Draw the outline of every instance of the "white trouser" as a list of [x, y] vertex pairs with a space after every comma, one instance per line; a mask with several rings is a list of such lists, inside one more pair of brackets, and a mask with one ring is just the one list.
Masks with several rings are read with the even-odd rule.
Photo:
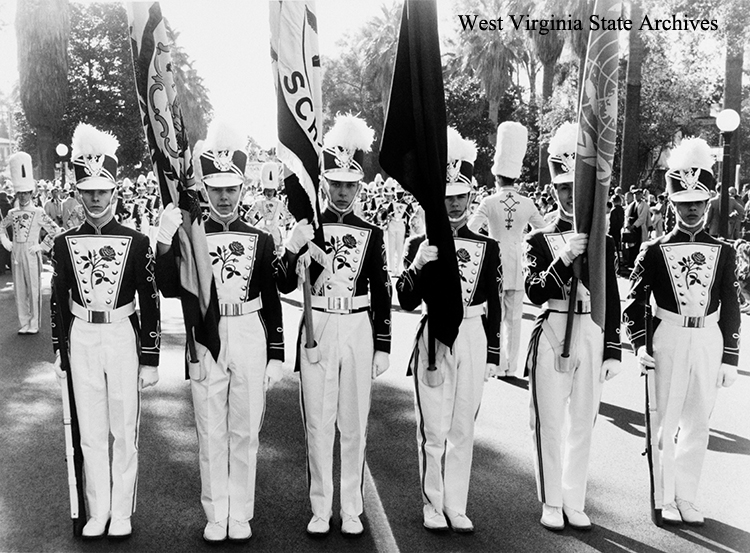
[[402, 220], [397, 222], [390, 222], [387, 227], [386, 241], [387, 243], [387, 257], [389, 271], [393, 274], [400, 274], [403, 270], [403, 253], [405, 238], [405, 225]]
[[306, 432], [309, 490], [312, 511], [315, 516], [327, 519], [332, 515], [333, 487], [332, 467], [335, 426], [340, 430], [341, 475], [340, 500], [342, 512], [359, 517], [363, 511], [363, 477], [365, 457], [367, 423], [370, 407], [370, 395], [372, 383], [373, 341], [373, 328], [368, 313], [335, 314], [313, 311], [313, 327], [320, 354], [320, 361], [316, 364], [309, 363], [303, 339], [300, 357], [300, 403]]
[[535, 468], [539, 501], [554, 507], [565, 505], [576, 510], [584, 510], [588, 467], [594, 422], [598, 412], [602, 389], [600, 378], [603, 355], [603, 332], [592, 320], [589, 314], [575, 316], [570, 358], [570, 371], [561, 373], [556, 369], [565, 334], [567, 313], [551, 313], [548, 318], [549, 328], [539, 338], [537, 348], [530, 348], [527, 364], [530, 371], [530, 421], [535, 451]]
[[41, 253], [31, 253], [27, 250], [33, 244], [29, 242], [18, 243], [14, 241], [12, 253], [12, 267], [15, 297], [19, 321], [21, 328], [26, 327], [32, 330], [38, 330], [41, 307], [41, 272], [42, 266]]
[[[111, 514], [113, 518], [128, 518], [135, 510], [138, 463], [138, 431], [140, 416], [139, 369], [135, 331], [129, 319], [109, 324], [94, 324], [74, 317], [69, 338], [70, 358], [75, 402], [78, 416], [86, 482], [86, 496], [90, 516], [105, 519]], [[109, 432], [114, 437], [111, 477], [111, 495], [110, 488]]]
[[501, 295], [502, 303], [502, 347], [500, 351], [500, 371], [507, 371], [508, 376], [512, 376], [517, 372], [519, 351], [520, 348], [524, 290], [504, 290]]
[[217, 362], [203, 346], [197, 345], [205, 379], [201, 381], [190, 380], [198, 436], [201, 483], [201, 502], [209, 522], [221, 522], [229, 517], [241, 521], [251, 520], [254, 515], [255, 483], [259, 434], [265, 410], [264, 378], [267, 356], [265, 332], [259, 314], [255, 312], [239, 316], [221, 316], [219, 323], [221, 347]]
[[702, 329], [683, 328], [661, 321], [654, 334], [654, 349], [657, 402], [658, 411], [656, 425], [659, 431], [659, 441], [662, 448], [661, 457], [663, 492], [663, 501], [665, 505], [678, 498], [695, 503], [701, 473], [709, 438], [709, 421], [716, 399], [718, 389], [716, 385], [723, 352], [723, 338], [717, 323]]
[[[462, 514], [466, 513], [467, 501], [473, 454], [474, 428], [482, 397], [487, 350], [486, 336], [480, 316], [463, 320], [452, 351], [445, 348], [445, 356], [436, 360], [444, 376], [444, 382], [438, 387], [428, 387], [422, 380], [428, 359], [426, 329], [419, 340], [419, 363], [413, 370], [415, 386], [415, 401], [419, 463], [423, 502], [431, 505], [441, 514], [446, 507]], [[446, 469], [441, 469], [444, 456]]]

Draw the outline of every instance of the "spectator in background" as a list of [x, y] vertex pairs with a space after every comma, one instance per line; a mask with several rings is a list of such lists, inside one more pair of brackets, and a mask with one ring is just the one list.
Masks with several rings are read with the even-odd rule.
[[617, 257], [620, 259], [622, 246], [621, 235], [625, 220], [624, 208], [622, 206], [622, 198], [619, 194], [614, 194], [611, 199], [612, 203], [612, 209], [609, 214], [609, 227], [608, 234], [613, 237]]

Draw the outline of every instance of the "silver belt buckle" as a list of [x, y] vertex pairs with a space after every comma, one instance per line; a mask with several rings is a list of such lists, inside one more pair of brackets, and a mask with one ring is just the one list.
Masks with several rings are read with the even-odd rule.
[[686, 316], [684, 318], [684, 322], [683, 326], [686, 328], [704, 328], [704, 317], [694, 317]]
[[89, 322], [95, 324], [106, 324], [110, 322], [110, 317], [108, 312], [104, 311], [97, 311], [89, 310]]
[[338, 313], [347, 313], [351, 312], [351, 298], [347, 297], [327, 297], [328, 305], [328, 311]]

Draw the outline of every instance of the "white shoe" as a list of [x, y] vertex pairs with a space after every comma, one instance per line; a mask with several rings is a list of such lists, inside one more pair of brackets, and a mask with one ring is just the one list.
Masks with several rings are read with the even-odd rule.
[[506, 370], [501, 368], [498, 368], [495, 372], [494, 377], [499, 379], [501, 378], [505, 378], [506, 376]]
[[543, 513], [540, 522], [545, 528], [555, 531], [564, 530], [564, 521], [561, 507], [553, 507], [543, 503]]
[[667, 524], [678, 525], [682, 523], [682, 518], [680, 513], [677, 508], [675, 502], [663, 505], [662, 510], [662, 521]]
[[108, 517], [103, 518], [91, 517], [82, 530], [82, 537], [85, 539], [95, 539], [103, 537], [105, 532], [106, 526], [108, 521]]
[[426, 504], [423, 508], [423, 525], [427, 530], [434, 531], [448, 531], [448, 525], [444, 515], [436, 510], [432, 505]]
[[231, 541], [246, 541], [250, 539], [252, 535], [252, 533], [249, 521], [239, 521], [230, 517], [228, 521], [228, 539]]
[[29, 327], [26, 333], [27, 334], [33, 335], [38, 334], [39, 330], [38, 327]]
[[18, 330], [18, 334], [25, 335], [23, 334], [28, 334], [29, 330], [29, 329], [28, 325], [24, 325]]
[[457, 512], [448, 508], [444, 508], [444, 512], [453, 530], [458, 533], [469, 533], [474, 532], [474, 527], [472, 522], [465, 514]]
[[592, 526], [590, 519], [584, 512], [573, 509], [563, 505], [563, 510], [564, 518], [566, 518], [568, 523], [572, 528], [580, 530], [590, 530]]
[[203, 537], [204, 541], [211, 543], [224, 541], [227, 537], [227, 519], [216, 522], [208, 522], [204, 528]]
[[354, 536], [358, 536], [363, 533], [364, 529], [359, 516], [351, 515], [342, 512], [341, 515], [342, 522], [341, 529], [341, 533], [345, 535]]
[[330, 519], [324, 519], [317, 516], [313, 516], [307, 526], [306, 530], [308, 534], [318, 536], [325, 535], [329, 533], [330, 529]]
[[700, 526], [704, 525], [705, 520], [703, 515], [693, 503], [677, 498], [676, 501], [676, 506], [682, 519], [682, 521], [691, 526]]
[[112, 518], [108, 531], [108, 537], [118, 539], [125, 539], [130, 537], [132, 533], [131, 518]]

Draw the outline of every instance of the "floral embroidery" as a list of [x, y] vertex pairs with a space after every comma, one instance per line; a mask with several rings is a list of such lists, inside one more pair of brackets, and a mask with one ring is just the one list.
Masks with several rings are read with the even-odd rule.
[[681, 267], [681, 272], [685, 274], [685, 281], [688, 288], [694, 284], [703, 285], [703, 284], [699, 278], [698, 268], [706, 264], [706, 257], [700, 252], [695, 252], [688, 256], [683, 257], [678, 263]]
[[325, 249], [326, 253], [333, 254], [333, 270], [334, 274], [336, 271], [345, 267], [351, 268], [351, 264], [349, 263], [347, 258], [349, 251], [355, 248], [357, 244], [356, 240], [352, 234], [346, 234], [340, 239], [333, 235], [330, 240], [325, 242]]
[[463, 275], [463, 271], [468, 263], [471, 261], [471, 257], [468, 251], [463, 248], [459, 248], [456, 252], [457, 259], [459, 267], [459, 271], [460, 277], [462, 281], [466, 282], [467, 280]]
[[105, 270], [109, 268], [109, 263], [115, 260], [116, 256], [114, 249], [110, 246], [104, 246], [98, 250], [89, 250], [88, 254], [81, 255], [81, 259], [85, 262], [82, 269], [90, 269], [90, 278], [93, 286], [99, 285], [103, 282], [115, 284], [107, 275]]
[[209, 252], [211, 257], [213, 257], [212, 266], [221, 263], [220, 277], [222, 282], [225, 282], [225, 272], [227, 280], [235, 276], [240, 276], [240, 273], [237, 269], [236, 264], [239, 260], [238, 258], [246, 253], [243, 245], [237, 241], [233, 241], [227, 247], [218, 245], [215, 252]]

